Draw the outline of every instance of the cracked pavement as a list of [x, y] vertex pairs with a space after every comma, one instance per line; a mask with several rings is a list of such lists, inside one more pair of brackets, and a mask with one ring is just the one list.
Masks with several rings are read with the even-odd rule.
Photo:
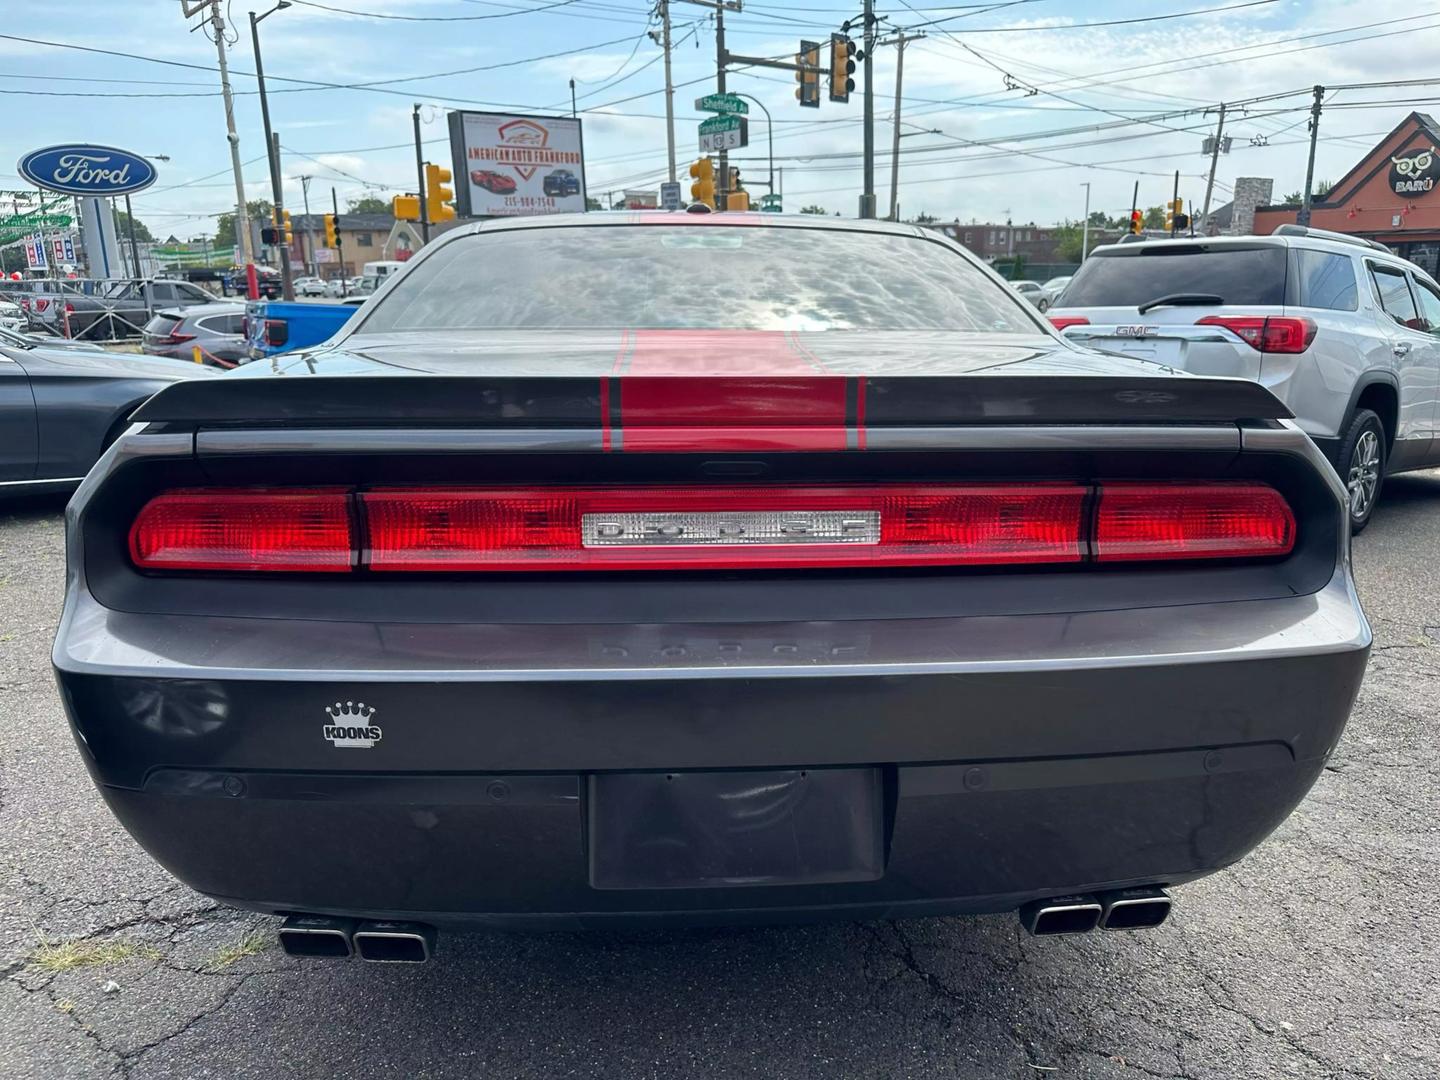
[[1440, 472], [1391, 480], [1374, 524], [1356, 543], [1357, 574], [1378, 643], [1350, 728], [1309, 799], [1265, 844], [1231, 870], [1177, 890], [1176, 915], [1159, 931], [1030, 940], [1012, 917], [679, 932], [442, 937], [436, 961], [419, 968], [286, 959], [274, 942], [274, 920], [223, 908], [174, 882], [117, 825], [92, 787], [66, 727], [47, 661], [64, 588], [60, 500], [0, 504], [0, 1078], [62, 1078], [595, 1076], [920, 1077], [1009, 1078], [1414, 1078], [1440, 1075], [1440, 784], [1435, 775], [1440, 668]]

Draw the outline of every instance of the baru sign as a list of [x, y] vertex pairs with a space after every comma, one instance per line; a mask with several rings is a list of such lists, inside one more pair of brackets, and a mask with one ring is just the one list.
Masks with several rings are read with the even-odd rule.
[[515, 115], [465, 111], [449, 113], [449, 121], [457, 212], [464, 217], [514, 216], [585, 211], [586, 198], [581, 121], [577, 118]]
[[1400, 156], [1392, 156], [1389, 179], [1392, 190], [1398, 195], [1418, 195], [1430, 192], [1440, 178], [1440, 150], [1432, 145], [1422, 150], [1412, 150]]
[[130, 152], [111, 147], [87, 144], [64, 144], [32, 151], [20, 159], [17, 169], [21, 175], [42, 189], [84, 197], [111, 197], [135, 192], [151, 186], [156, 178], [156, 170], [147, 160]]

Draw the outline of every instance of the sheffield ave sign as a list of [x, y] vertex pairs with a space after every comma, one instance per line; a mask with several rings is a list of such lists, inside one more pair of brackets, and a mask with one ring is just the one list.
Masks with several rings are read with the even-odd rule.
[[1422, 195], [1431, 191], [1440, 179], [1440, 148], [1429, 146], [1422, 150], [1412, 148], [1399, 156], [1392, 156], [1389, 177], [1390, 186], [1397, 195]]
[[107, 197], [136, 192], [150, 186], [156, 180], [156, 170], [147, 160], [130, 152], [107, 146], [84, 144], [64, 144], [32, 151], [19, 160], [18, 169], [20, 174], [42, 189], [77, 196]]

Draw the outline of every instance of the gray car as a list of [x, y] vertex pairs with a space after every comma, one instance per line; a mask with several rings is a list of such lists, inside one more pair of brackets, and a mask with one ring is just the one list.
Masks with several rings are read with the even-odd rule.
[[1352, 584], [1344, 487], [1269, 390], [1246, 380], [1204, 378], [1070, 344], [961, 246], [927, 228], [816, 217], [636, 214], [496, 219], [447, 231], [385, 285], [330, 342], [159, 393], [85, 481], [66, 516], [71, 572], [53, 659], [85, 762], [111, 810], [168, 871], [225, 903], [286, 915], [280, 938], [292, 954], [409, 962], [429, 958], [439, 928], [680, 924], [1016, 911], [1035, 934], [1153, 928], [1170, 912], [1169, 889], [1235, 863], [1282, 822], [1314, 783], [1342, 735], [1372, 639]]
[[248, 357], [244, 334], [245, 305], [241, 303], [213, 303], [159, 311], [146, 323], [142, 336], [142, 346], [147, 354], [193, 361], [196, 346], [202, 350], [202, 362], [222, 366], [233, 366]]
[[102, 453], [126, 427], [130, 414], [152, 394], [182, 379], [212, 375], [212, 370], [161, 358], [111, 353], [86, 347], [54, 347], [13, 342], [9, 336], [0, 336], [0, 495], [74, 488]]

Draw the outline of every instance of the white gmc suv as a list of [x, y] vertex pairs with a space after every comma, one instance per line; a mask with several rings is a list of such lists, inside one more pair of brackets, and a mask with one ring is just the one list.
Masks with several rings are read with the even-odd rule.
[[1264, 384], [1291, 409], [1298, 423], [1326, 453], [1349, 488], [1352, 529], [1363, 529], [1373, 512], [1386, 474], [1440, 465], [1440, 288], [1430, 276], [1377, 243], [1326, 231], [1284, 225], [1271, 236], [1178, 239], [1108, 246], [1093, 251], [1048, 315], [1068, 338], [1106, 351], [1147, 358], [1198, 374], [1244, 377]]

